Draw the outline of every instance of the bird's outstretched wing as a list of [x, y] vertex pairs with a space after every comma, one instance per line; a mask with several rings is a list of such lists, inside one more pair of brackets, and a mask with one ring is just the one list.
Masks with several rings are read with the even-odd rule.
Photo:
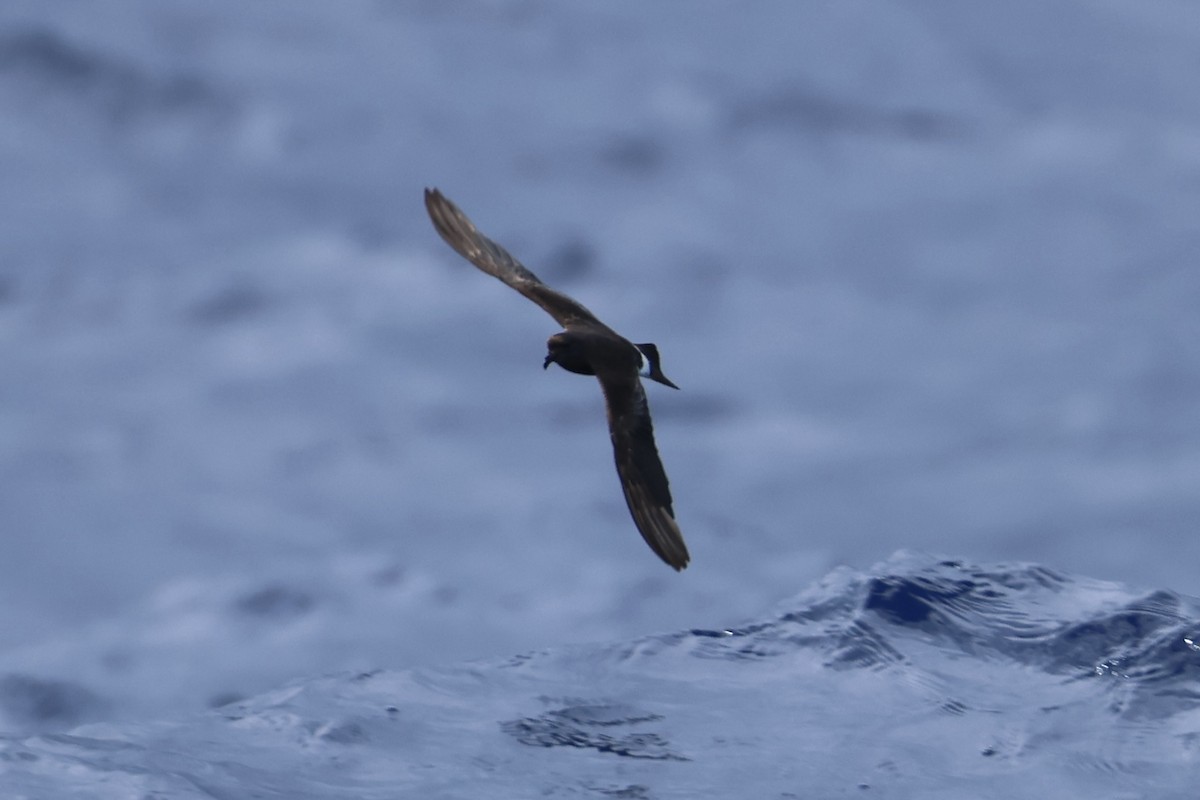
[[484, 272], [497, 278], [537, 304], [551, 315], [564, 328], [580, 323], [594, 325], [607, 329], [587, 308], [568, 296], [550, 288], [502, 247], [481, 233], [463, 212], [436, 189], [426, 188], [425, 201], [428, 214], [439, 235], [458, 253]]
[[652, 550], [667, 564], [678, 571], [689, 565], [690, 557], [681, 532], [675, 520], [668, 480], [657, 450], [646, 396], [640, 381], [634, 375], [629, 379], [601, 375], [600, 380], [606, 399], [608, 419], [616, 466], [628, 507], [639, 531]]

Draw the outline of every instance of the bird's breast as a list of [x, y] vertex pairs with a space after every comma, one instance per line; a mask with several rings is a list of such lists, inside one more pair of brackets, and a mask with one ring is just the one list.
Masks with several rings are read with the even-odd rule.
[[596, 371], [589, 361], [585, 358], [574, 356], [559, 356], [556, 361], [562, 368], [574, 373], [584, 375], [595, 375]]

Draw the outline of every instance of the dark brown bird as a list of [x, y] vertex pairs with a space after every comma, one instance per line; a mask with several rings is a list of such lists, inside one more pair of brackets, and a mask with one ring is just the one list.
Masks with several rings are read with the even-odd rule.
[[479, 232], [467, 216], [436, 189], [425, 189], [425, 205], [436, 230], [453, 249], [485, 273], [494, 276], [544, 309], [565, 329], [549, 337], [544, 368], [555, 362], [568, 371], [597, 377], [605, 397], [609, 427], [617, 470], [631, 515], [644, 540], [661, 559], [676, 570], [684, 569], [691, 559], [674, 516], [669, 484], [656, 447], [648, 404], [640, 376], [679, 389], [661, 371], [658, 351], [654, 344], [633, 344], [602, 323], [587, 308], [568, 296], [549, 287], [500, 246]]

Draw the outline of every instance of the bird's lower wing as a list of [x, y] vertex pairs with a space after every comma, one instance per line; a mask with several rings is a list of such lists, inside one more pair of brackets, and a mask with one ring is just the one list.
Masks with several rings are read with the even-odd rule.
[[615, 385], [602, 381], [608, 406], [610, 432], [614, 449], [615, 463], [629, 510], [639, 531], [652, 550], [667, 564], [679, 571], [688, 565], [690, 557], [680, 529], [674, 518], [669, 483], [656, 447], [650, 415], [643, 387], [635, 378], [632, 384]]

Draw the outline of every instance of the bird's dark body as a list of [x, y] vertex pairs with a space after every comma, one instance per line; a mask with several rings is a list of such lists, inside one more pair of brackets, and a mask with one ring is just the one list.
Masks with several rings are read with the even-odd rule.
[[604, 393], [615, 462], [627, 504], [638, 529], [649, 546], [666, 563], [679, 571], [687, 566], [690, 557], [675, 518], [668, 480], [657, 451], [647, 400], [640, 378], [644, 376], [670, 387], [678, 389], [662, 372], [657, 348], [652, 344], [635, 344], [614, 332], [577, 301], [547, 286], [503, 248], [479, 232], [464, 213], [437, 191], [427, 189], [425, 195], [426, 208], [437, 232], [453, 249], [481, 270], [496, 277], [544, 309], [565, 328], [548, 339], [544, 368], [555, 362], [572, 373], [596, 376]]
[[597, 334], [589, 331], [563, 331], [550, 337], [547, 342], [547, 360], [573, 373], [592, 376], [597, 375], [596, 363], [615, 375], [621, 375], [630, 372], [637, 373], [641, 362], [639, 351], [633, 344], [618, 336]]

